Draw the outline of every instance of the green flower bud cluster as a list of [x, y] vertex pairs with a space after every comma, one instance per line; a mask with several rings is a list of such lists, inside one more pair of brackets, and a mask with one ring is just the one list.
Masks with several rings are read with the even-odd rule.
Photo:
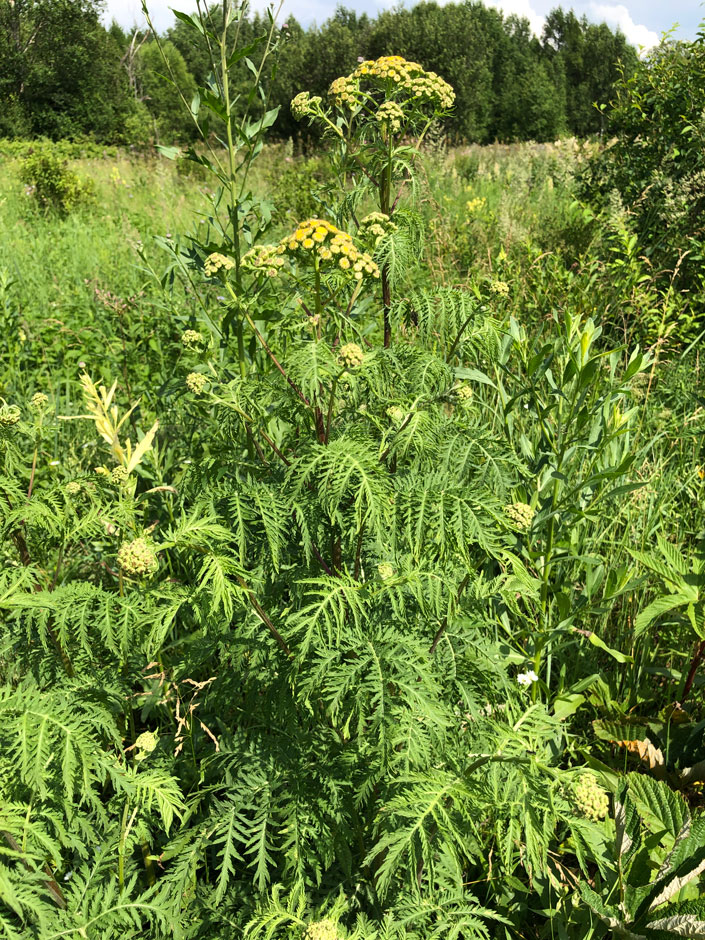
[[181, 341], [184, 346], [191, 349], [203, 345], [204, 341], [203, 335], [198, 331], [188, 329], [181, 335]]
[[302, 940], [340, 940], [340, 935], [338, 931], [338, 925], [332, 919], [326, 919], [309, 924], [303, 935]]
[[361, 365], [364, 360], [364, 353], [361, 347], [356, 343], [347, 343], [340, 347], [338, 358], [338, 362], [346, 369], [353, 369]]
[[599, 784], [596, 777], [591, 773], [583, 773], [574, 788], [573, 793], [576, 805], [584, 816], [595, 821], [605, 819], [609, 811], [609, 799], [607, 794]]
[[392, 565], [388, 563], [384, 562], [377, 566], [377, 570], [381, 580], [386, 581], [390, 580], [394, 575], [394, 569]]
[[393, 101], [385, 101], [380, 105], [375, 114], [376, 121], [382, 126], [383, 130], [395, 134], [400, 131], [404, 120], [404, 113], [400, 105]]
[[73, 496], [77, 495], [81, 493], [83, 488], [82, 484], [78, 481], [71, 481], [66, 484], [65, 491], [68, 495]]
[[509, 294], [509, 285], [505, 281], [499, 280], [493, 280], [490, 285], [490, 292], [495, 295], [502, 297], [507, 297]]
[[208, 278], [213, 276], [221, 271], [226, 272], [234, 268], [235, 264], [234, 260], [220, 253], [216, 252], [210, 254], [206, 259], [204, 263], [204, 272]]
[[48, 404], [49, 400], [47, 395], [38, 391], [32, 397], [30, 401], [30, 407], [33, 412], [40, 414], [45, 410]]
[[473, 390], [471, 386], [467, 384], [463, 384], [454, 390], [455, 397], [459, 404], [468, 404], [473, 397]]
[[20, 408], [16, 406], [4, 404], [0, 409], [0, 426], [6, 428], [12, 427], [19, 423], [21, 416]]
[[376, 248], [383, 239], [393, 232], [397, 230], [397, 225], [390, 220], [389, 216], [380, 212], [373, 212], [361, 220], [358, 233], [359, 237], [368, 243], [372, 242]]
[[398, 406], [391, 406], [386, 409], [386, 414], [391, 420], [394, 424], [401, 424], [404, 419], [405, 415], [404, 409]]
[[322, 101], [321, 96], [311, 96], [309, 92], [301, 92], [294, 97], [290, 104], [291, 113], [296, 120], [300, 120], [308, 116], [313, 116], [316, 112]]
[[187, 375], [185, 382], [188, 389], [195, 394], [202, 394], [208, 383], [208, 378], [200, 373], [192, 372]]
[[149, 731], [144, 731], [137, 738], [134, 746], [137, 752], [135, 756], [137, 760], [143, 760], [157, 748], [157, 739], [154, 733]]
[[129, 474], [127, 470], [124, 466], [116, 466], [110, 473], [111, 482], [117, 486], [125, 485], [129, 478]]
[[129, 542], [123, 543], [118, 552], [117, 561], [120, 568], [129, 576], [140, 577], [153, 575], [158, 567], [158, 561], [155, 551], [147, 539], [141, 537]]
[[504, 511], [506, 515], [516, 528], [525, 531], [531, 526], [535, 514], [535, 510], [527, 504], [522, 502], [515, 502], [504, 507]]

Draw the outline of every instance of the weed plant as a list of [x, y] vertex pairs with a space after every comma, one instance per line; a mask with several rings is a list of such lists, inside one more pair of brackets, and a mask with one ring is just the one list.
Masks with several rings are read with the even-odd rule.
[[[8, 937], [298, 938], [302, 940], [421, 940], [447, 938], [698, 936], [703, 922], [705, 719], [703, 708], [702, 420], [697, 349], [675, 341], [691, 334], [683, 297], [650, 278], [626, 225], [575, 202], [572, 179], [585, 151], [578, 144], [430, 153], [423, 142], [453, 99], [443, 79], [395, 56], [364, 63], [335, 82], [327, 102], [301, 93], [292, 104], [301, 119], [317, 123], [331, 149], [309, 166], [292, 160], [270, 199], [283, 148], [266, 148], [267, 88], [277, 57], [275, 25], [253, 45], [239, 45], [237, 25], [245, 10], [226, 2], [223, 29], [215, 31], [206, 11], [180, 18], [212, 57], [212, 81], [187, 104], [204, 142], [174, 162], [122, 158], [79, 165], [95, 182], [95, 203], [57, 218], [24, 196], [16, 163], [4, 170], [2, 316], [0, 662], [0, 926]], [[251, 113], [231, 96], [231, 68], [245, 56], [252, 64]]]

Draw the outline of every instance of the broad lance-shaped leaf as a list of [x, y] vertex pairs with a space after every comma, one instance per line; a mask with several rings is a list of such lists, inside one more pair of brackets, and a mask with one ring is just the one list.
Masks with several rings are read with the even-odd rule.
[[157, 420], [152, 427], [138, 444], [133, 453], [130, 439], [126, 440], [126, 448], [127, 462], [126, 469], [129, 474], [136, 468], [152, 445], [154, 438], [159, 427], [159, 423]]
[[663, 614], [682, 606], [688, 605], [694, 602], [694, 598], [691, 593], [678, 592], [678, 593], [663, 596], [658, 598], [641, 611], [637, 617], [634, 624], [634, 636], [639, 637], [655, 619]]

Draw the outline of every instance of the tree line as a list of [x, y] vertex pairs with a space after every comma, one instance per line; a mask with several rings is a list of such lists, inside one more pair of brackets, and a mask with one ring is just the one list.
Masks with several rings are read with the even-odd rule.
[[[534, 36], [526, 19], [507, 15], [473, 0], [454, 3], [421, 2], [410, 8], [382, 11], [376, 18], [341, 7], [323, 25], [305, 28], [291, 16], [280, 26], [277, 68], [271, 77], [269, 106], [281, 106], [275, 132], [285, 138], [308, 132], [293, 120], [288, 103], [301, 89], [324, 95], [332, 79], [354, 68], [360, 58], [399, 53], [442, 75], [456, 89], [456, 105], [445, 129], [454, 139], [480, 142], [553, 139], [564, 134], [582, 136], [603, 131], [604, 112], [594, 106], [608, 103], [620, 73], [631, 74], [639, 63], [636, 52], [623, 34], [558, 7], [547, 16], [541, 37]], [[207, 53], [193, 44], [189, 30], [181, 21], [160, 37], [146, 31], [101, 24], [101, 0], [3, 0], [0, 11], [0, 136], [11, 138], [77, 138], [88, 136], [105, 143], [132, 144], [189, 140], [192, 130], [178, 93], [165, 75], [162, 54], [168, 59], [168, 71], [187, 100], [208, 78], [211, 68]], [[242, 38], [254, 40], [269, 28], [266, 19], [256, 13], [240, 25]], [[252, 79], [244, 62], [240, 64], [243, 93]], [[211, 11], [216, 28], [220, 9], [216, 4]]]

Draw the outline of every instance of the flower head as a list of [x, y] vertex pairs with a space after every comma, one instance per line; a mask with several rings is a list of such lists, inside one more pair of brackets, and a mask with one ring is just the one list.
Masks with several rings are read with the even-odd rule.
[[326, 919], [309, 924], [303, 935], [302, 940], [340, 940], [337, 923], [330, 919]]
[[532, 523], [536, 511], [528, 504], [521, 502], [515, 502], [504, 507], [504, 511], [506, 515], [515, 528], [524, 531], [528, 530]]
[[609, 809], [609, 799], [607, 794], [600, 786], [593, 773], [583, 773], [574, 788], [573, 794], [577, 807], [584, 816], [595, 821], [599, 821], [607, 816]]
[[49, 400], [47, 395], [41, 392], [37, 392], [32, 397], [30, 401], [30, 407], [33, 412], [40, 414], [45, 410], [48, 404]]
[[383, 240], [397, 230], [397, 225], [391, 221], [388, 215], [380, 212], [373, 212], [365, 217], [361, 220], [358, 232], [359, 237], [368, 243], [372, 243], [374, 248], [378, 247]]
[[356, 343], [347, 343], [340, 347], [338, 357], [339, 363], [346, 369], [353, 369], [361, 365], [364, 359], [364, 353], [361, 347]]
[[157, 748], [157, 737], [153, 732], [145, 731], [140, 734], [135, 741], [134, 746], [137, 752], [135, 756], [135, 760], [143, 760]]
[[77, 481], [69, 481], [65, 487], [65, 491], [68, 495], [73, 496], [80, 494], [83, 488], [81, 482]]
[[459, 404], [467, 404], [473, 399], [473, 390], [471, 386], [467, 384], [464, 384], [457, 387], [454, 391], [455, 397]]
[[386, 409], [386, 414], [391, 420], [394, 424], [401, 424], [404, 419], [406, 413], [405, 413], [404, 409], [398, 406], [391, 406]]
[[121, 465], [114, 468], [113, 469], [110, 474], [111, 482], [117, 486], [123, 485], [129, 480], [129, 474], [127, 468]]
[[141, 537], [128, 542], [123, 543], [117, 554], [117, 562], [122, 571], [129, 576], [143, 577], [153, 575], [158, 568], [158, 560], [151, 543]]
[[335, 106], [355, 108], [361, 105], [363, 97], [368, 98], [375, 92], [383, 92], [387, 101], [395, 97], [405, 104], [411, 102], [416, 105], [429, 104], [440, 111], [452, 107], [455, 97], [452, 87], [433, 72], [428, 72], [419, 64], [405, 59], [401, 56], [383, 56], [375, 60], [363, 60], [351, 74], [337, 79], [330, 85], [329, 94]]
[[534, 682], [538, 681], [538, 676], [534, 670], [529, 670], [528, 672], [517, 674], [517, 680], [518, 684], [522, 686], [527, 687], [531, 686]]
[[3, 404], [0, 408], [0, 426], [7, 428], [14, 426], [20, 421], [21, 415], [20, 409], [15, 405], [11, 405]]
[[377, 570], [380, 577], [382, 581], [387, 581], [391, 579], [394, 575], [394, 569], [392, 565], [388, 563], [382, 563], [377, 566]]
[[398, 133], [401, 129], [405, 119], [404, 111], [400, 105], [393, 101], [385, 101], [380, 105], [375, 114], [375, 119], [381, 126], [384, 133], [390, 133], [394, 134]]
[[493, 280], [490, 285], [490, 291], [495, 295], [502, 297], [507, 297], [509, 294], [509, 285], [505, 281], [499, 280]]
[[208, 377], [198, 372], [192, 372], [187, 375], [185, 382], [188, 389], [195, 394], [202, 394], [208, 383]]
[[279, 269], [285, 264], [285, 259], [280, 250], [278, 245], [266, 245], [262, 246], [257, 246], [249, 250], [242, 258], [242, 264], [243, 268], [257, 272], [264, 272], [270, 277], [274, 277], [279, 273]]
[[[298, 262], [317, 262], [319, 270], [333, 270], [350, 272], [353, 279], [358, 281], [370, 276], [376, 278], [380, 276], [379, 268], [368, 253], [360, 250], [350, 235], [326, 220], [317, 218], [311, 218], [299, 224], [293, 233], [282, 240], [275, 250], [278, 256], [277, 263], [282, 264], [284, 258]], [[253, 250], [272, 252], [273, 246]]]
[[207, 277], [212, 277], [220, 272], [224, 273], [234, 268], [235, 264], [234, 260], [218, 252], [213, 252], [205, 259], [204, 266], [204, 272]]
[[321, 96], [312, 96], [307, 92], [301, 92], [292, 99], [290, 106], [291, 112], [296, 120], [300, 120], [308, 116], [313, 116], [322, 101]]
[[195, 348], [204, 344], [204, 337], [199, 331], [188, 329], [181, 335], [181, 341], [184, 346], [188, 348]]

